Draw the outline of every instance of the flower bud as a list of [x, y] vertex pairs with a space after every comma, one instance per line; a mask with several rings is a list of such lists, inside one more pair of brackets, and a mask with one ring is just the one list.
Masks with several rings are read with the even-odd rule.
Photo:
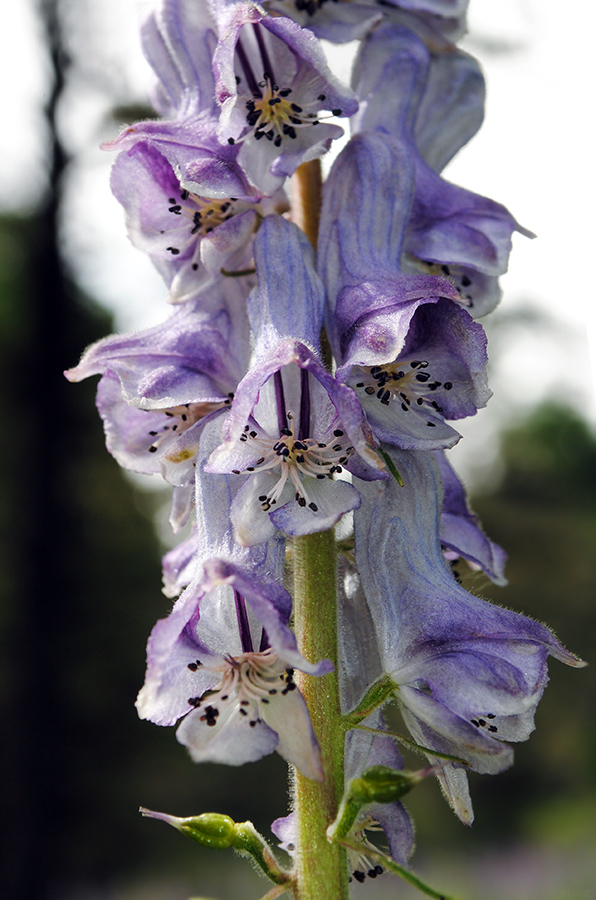
[[181, 818], [140, 808], [143, 816], [159, 819], [171, 825], [190, 838], [203, 846], [215, 849], [226, 849], [233, 845], [235, 840], [237, 827], [235, 823], [229, 816], [215, 813], [206, 813], [185, 818]]
[[350, 789], [354, 796], [362, 799], [367, 803], [375, 802], [386, 803], [393, 802], [400, 799], [414, 787], [423, 778], [426, 773], [394, 770], [385, 766], [377, 765], [366, 770], [360, 778], [353, 781]]
[[399, 800], [435, 768], [431, 767], [415, 772], [395, 770], [378, 764], [366, 770], [361, 777], [352, 779], [342, 799], [336, 819], [327, 830], [327, 836], [330, 841], [341, 840], [348, 836], [362, 808], [373, 803], [391, 803]]

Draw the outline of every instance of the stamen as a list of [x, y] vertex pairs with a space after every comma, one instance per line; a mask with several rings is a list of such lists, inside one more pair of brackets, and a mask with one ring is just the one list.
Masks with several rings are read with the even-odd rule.
[[150, 437], [156, 438], [147, 449], [151, 453], [155, 453], [164, 444], [173, 438], [187, 431], [190, 427], [213, 411], [230, 405], [234, 394], [229, 394], [227, 400], [201, 403], [191, 403], [165, 410], [146, 410], [148, 414], [154, 416], [165, 416], [169, 423], [148, 431]]
[[[414, 407], [430, 407], [435, 413], [443, 413], [443, 407], [429, 395], [441, 388], [449, 392], [453, 387], [452, 381], [443, 383], [433, 378], [431, 373], [425, 370], [429, 367], [428, 361], [417, 359], [404, 361], [399, 359], [392, 363], [369, 368], [357, 367], [350, 378], [350, 384], [372, 398], [374, 395], [381, 405], [388, 406], [396, 400], [404, 412], [408, 412]], [[435, 427], [435, 422], [428, 422], [429, 427]]]
[[[339, 428], [329, 434], [327, 441], [318, 441], [311, 437], [298, 437], [294, 429], [294, 414], [288, 410], [284, 417], [289, 425], [281, 428], [279, 437], [272, 437], [249, 430], [249, 425], [239, 439], [243, 443], [252, 440], [260, 455], [254, 464], [247, 466], [244, 471], [249, 472], [269, 470], [274, 474], [273, 470], [278, 469], [278, 479], [269, 491], [258, 497], [262, 509], [268, 512], [280, 499], [288, 480], [294, 488], [296, 501], [302, 508], [307, 506], [314, 512], [318, 512], [318, 505], [310, 498], [303, 479], [307, 477], [320, 479], [331, 478], [334, 473], [340, 473], [354, 451], [352, 446], [345, 447], [337, 437], [345, 434]], [[308, 382], [304, 377], [301, 398], [301, 411], [302, 427], [307, 434], [310, 428], [310, 401], [302, 398], [309, 397]], [[278, 417], [281, 404], [279, 398], [282, 386], [278, 390], [276, 381], [276, 393], [278, 397]], [[240, 470], [234, 470], [234, 474], [240, 474]], [[309, 414], [306, 418], [307, 404]]]

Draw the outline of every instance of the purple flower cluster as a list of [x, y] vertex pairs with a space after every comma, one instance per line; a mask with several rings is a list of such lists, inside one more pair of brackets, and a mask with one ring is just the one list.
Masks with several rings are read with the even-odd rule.
[[[412, 739], [427, 751], [448, 801], [464, 822], [473, 820], [465, 768], [494, 774], [512, 763], [509, 742], [527, 739], [547, 678], [547, 656], [579, 665], [545, 626], [465, 592], [452, 572], [457, 558], [504, 584], [504, 553], [483, 532], [445, 452], [461, 438], [454, 424], [488, 402], [486, 336], [478, 319], [496, 306], [514, 231], [529, 235], [502, 205], [445, 181], [440, 171], [480, 126], [485, 87], [477, 62], [453, 44], [465, 29], [466, 0], [268, 0], [162, 0], [143, 25], [143, 47], [157, 78], [153, 101], [161, 118], [129, 125], [108, 147], [117, 150], [111, 189], [124, 208], [130, 240], [149, 255], [165, 281], [172, 312], [161, 325], [145, 331], [108, 337], [89, 348], [67, 376], [72, 382], [99, 373], [98, 404], [109, 450], [125, 469], [161, 475], [172, 487], [171, 525], [184, 538], [164, 559], [164, 592], [176, 600], [169, 616], [157, 623], [149, 639], [147, 676], [137, 702], [139, 715], [161, 725], [178, 724], [177, 736], [195, 759], [240, 765], [276, 750], [310, 779], [323, 780], [319, 747], [293, 670], [321, 678], [333, 668], [327, 660], [309, 664], [301, 655], [291, 628], [292, 598], [283, 585], [286, 547], [293, 537], [324, 531], [353, 516], [355, 570], [345, 566], [345, 594], [339, 610], [340, 680], [345, 715], [356, 708], [375, 682], [389, 677]], [[346, 119], [351, 135], [324, 184], [317, 254], [293, 220], [287, 181], [300, 165], [320, 157], [343, 132], [336, 119]], [[381, 733], [350, 731], [345, 768], [350, 778], [372, 764], [402, 766], [394, 741]], [[406, 862], [412, 847], [412, 828], [401, 803], [372, 806], [360, 824], [360, 841], [373, 820], [382, 823], [395, 860]], [[318, 39], [360, 41], [349, 88], [330, 72]], [[290, 819], [275, 825], [284, 844], [292, 843]], [[379, 732], [386, 728], [378, 708], [364, 722]], [[366, 870], [366, 854], [352, 865], [358, 879]], [[333, 354], [333, 363], [321, 353], [322, 332]]]

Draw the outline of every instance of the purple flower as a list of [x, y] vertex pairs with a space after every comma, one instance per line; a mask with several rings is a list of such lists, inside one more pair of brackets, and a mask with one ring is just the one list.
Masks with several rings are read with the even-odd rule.
[[170, 163], [152, 144], [140, 142], [119, 154], [112, 170], [111, 183], [113, 192], [125, 209], [129, 236], [133, 244], [148, 253], [170, 288], [169, 302], [179, 303], [190, 299], [212, 283], [222, 279], [222, 271], [235, 272], [250, 268], [252, 264], [252, 240], [262, 217], [271, 212], [287, 210], [287, 201], [282, 190], [272, 199], [262, 198], [257, 194], [248, 198], [228, 197], [221, 199], [198, 195], [182, 188]]
[[279, 529], [288, 534], [306, 534], [329, 529], [346, 513], [360, 505], [358, 490], [346, 481], [332, 479], [346, 468], [363, 477], [380, 477], [367, 465], [382, 466], [372, 449], [359, 402], [351, 390], [335, 381], [304, 344], [287, 340], [264, 362], [252, 369], [240, 384], [224, 430], [225, 440], [209, 460], [208, 471], [247, 476], [234, 501], [231, 514], [237, 541], [247, 546], [267, 540]]
[[176, 735], [197, 762], [210, 761], [237, 765], [256, 760], [276, 750], [310, 779], [321, 780], [322, 774], [319, 751], [305, 703], [293, 680], [293, 668], [297, 667], [313, 675], [322, 675], [330, 671], [330, 663], [308, 664], [298, 652], [294, 636], [287, 627], [292, 599], [278, 583], [262, 578], [228, 560], [211, 559], [204, 561], [199, 575], [178, 600], [169, 617], [156, 623], [149, 640], [147, 676], [137, 701], [138, 715], [161, 725], [171, 725], [183, 716]]
[[432, 298], [430, 302], [389, 303], [383, 311], [362, 317], [354, 326], [345, 364], [338, 370], [338, 378], [345, 379], [358, 395], [377, 438], [407, 449], [430, 449], [453, 446], [461, 435], [445, 421], [473, 415], [488, 402], [486, 340], [483, 330], [466, 312], [451, 301]]
[[322, 51], [313, 35], [285, 17], [264, 15], [260, 7], [250, 0], [216, 0], [214, 7], [220, 39], [214, 53], [215, 95], [221, 107], [219, 134], [222, 143], [241, 144], [238, 160], [252, 184], [268, 195], [272, 195], [302, 162], [318, 157], [328, 149], [331, 140], [342, 135], [342, 128], [324, 122], [321, 111], [330, 110], [334, 116], [351, 116], [358, 108], [352, 92], [335, 78], [329, 69]]
[[234, 279], [226, 279], [222, 286], [204, 293], [200, 299], [181, 306], [162, 324], [141, 332], [107, 337], [88, 348], [78, 366], [65, 373], [70, 381], [78, 381], [95, 374], [102, 374], [98, 392], [98, 407], [104, 421], [108, 448], [124, 467], [147, 473], [159, 472], [165, 451], [183, 434], [192, 433], [207, 413], [228, 406], [236, 385], [248, 366], [248, 324], [243, 286]]
[[358, 491], [346, 481], [332, 480], [346, 468], [361, 477], [379, 477], [375, 470], [383, 466], [371, 447], [371, 436], [356, 394], [329, 374], [311, 348], [317, 342], [322, 321], [324, 294], [314, 268], [311, 249], [296, 227], [277, 217], [267, 217], [255, 241], [255, 258], [259, 283], [250, 295], [248, 309], [255, 339], [256, 362], [239, 385], [224, 430], [224, 443], [212, 454], [207, 471], [247, 476], [233, 503], [231, 513], [237, 540], [247, 546], [269, 539], [278, 528], [288, 534], [304, 534], [329, 529], [345, 513], [359, 505]]
[[219, 111], [215, 100], [212, 58], [216, 40], [216, 27], [207, 3], [196, 4], [182, 0], [162, 0], [158, 10], [151, 13], [144, 24], [142, 32], [144, 53], [159, 79], [153, 95], [154, 104], [165, 120], [140, 122], [126, 127], [116, 139], [103, 145], [104, 149], [130, 150], [140, 144], [153, 156], [154, 164], [164, 167], [166, 163], [155, 163], [156, 155], [163, 157], [169, 164], [179, 185], [173, 194], [176, 201], [179, 190], [185, 190], [202, 197], [224, 200], [231, 198], [254, 200], [254, 191], [237, 161], [238, 150], [227, 143], [220, 144], [217, 134]]
[[434, 54], [411, 30], [388, 22], [370, 32], [362, 44], [354, 63], [352, 80], [359, 99], [359, 109], [351, 121], [352, 134], [380, 129], [406, 139], [415, 146], [423, 161], [439, 174], [446, 165], [480, 128], [484, 117], [485, 83], [478, 61], [463, 51], [454, 48], [448, 53]]
[[[547, 657], [551, 655], [571, 666], [584, 665], [561, 645], [548, 628], [524, 616], [489, 604], [464, 591], [454, 580], [442, 556], [438, 536], [442, 494], [440, 472], [431, 454], [393, 450], [389, 451], [405, 483], [400, 488], [394, 480], [361, 486], [362, 505], [355, 515], [356, 560], [377, 639], [382, 668], [394, 681], [403, 717], [417, 744], [464, 759], [476, 771], [493, 774], [506, 768], [512, 761], [512, 749], [502, 741], [525, 741], [534, 727], [533, 716], [547, 681]], [[428, 755], [440, 768], [439, 779], [448, 800], [463, 821], [472, 822], [472, 811], [465, 770]]]
[[[432, 167], [441, 168], [477, 128], [480, 120], [482, 85], [466, 58], [458, 65], [444, 66], [430, 79], [430, 56], [420, 39], [410, 31], [387, 23], [376, 30], [363, 42], [355, 69], [354, 84], [358, 96], [364, 101], [354, 124], [355, 129], [393, 134], [409, 146], [415, 171], [415, 187], [402, 249], [404, 270], [448, 275], [472, 308], [475, 318], [490, 312], [501, 298], [497, 277], [506, 271], [514, 230], [533, 238], [532, 233], [521, 227], [502, 205], [446, 182]], [[441, 73], [451, 79], [446, 90], [439, 87], [437, 77]], [[469, 112], [459, 102], [462, 94], [469, 99]], [[443, 136], [434, 150], [432, 139], [438, 132]], [[453, 94], [458, 103], [449, 102]], [[458, 87], [463, 75], [463, 87]]]
[[[486, 340], [483, 330], [459, 304], [460, 293], [446, 277], [403, 274], [399, 268], [408, 211], [414, 185], [411, 157], [406, 147], [386, 135], [362, 134], [352, 140], [337, 159], [327, 183], [322, 218], [319, 266], [329, 291], [328, 328], [339, 364], [337, 376], [356, 390], [376, 436], [406, 449], [433, 449], [452, 446], [460, 436], [444, 419], [456, 419], [471, 415], [488, 402]], [[357, 202], [360, 215], [354, 215], [353, 202]]]
[[401, 23], [420, 35], [423, 40], [437, 52], [452, 51], [452, 43], [464, 34], [467, 0], [387, 0], [382, 5], [376, 0], [351, 0], [347, 2], [331, 2], [327, 0], [266, 0], [265, 6], [282, 14], [293, 17], [302, 25], [309, 28], [321, 38], [338, 43], [342, 43], [360, 39], [384, 18], [396, 23]]

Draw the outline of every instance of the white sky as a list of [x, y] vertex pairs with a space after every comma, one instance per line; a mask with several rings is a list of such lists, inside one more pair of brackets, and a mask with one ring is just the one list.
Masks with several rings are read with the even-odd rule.
[[[591, 250], [595, 243], [594, 212], [595, 192], [592, 98], [595, 85], [593, 40], [596, 12], [591, 1], [576, 2], [573, 15], [557, 0], [470, 0], [470, 33], [462, 45], [481, 60], [488, 85], [486, 121], [480, 132], [447, 169], [447, 178], [505, 204], [520, 222], [539, 236], [534, 242], [516, 235], [509, 273], [502, 279], [505, 295], [492, 329], [499, 360], [492, 377], [493, 397], [487, 410], [465, 424], [466, 441], [460, 443], [461, 463], [468, 471], [489, 462], [495, 451], [498, 428], [547, 395], [571, 402], [596, 425], [596, 403], [589, 347], [596, 359], [596, 323]], [[84, 286], [115, 312], [119, 329], [141, 328], [161, 320], [167, 312], [161, 281], [146, 258], [127, 243], [121, 210], [108, 189], [110, 155], [98, 149], [98, 144], [115, 133], [107, 115], [115, 89], [124, 103], [132, 94], [141, 100], [151, 76], [140, 52], [136, 22], [149, 3], [136, 0], [75, 0], [68, 36], [82, 47], [85, 27], [91, 27], [95, 43], [85, 52], [93, 78], [82, 73], [64, 104], [61, 119], [64, 139], [75, 155], [65, 207], [65, 238]], [[0, 78], [5, 135], [0, 145], [0, 208], [19, 210], [31, 206], [43, 185], [43, 161], [39, 128], [39, 101], [47, 87], [47, 65], [37, 32], [33, 0], [4, 1], [0, 54]], [[496, 323], [527, 307], [548, 316], [546, 322], [532, 321], [510, 333]]]

